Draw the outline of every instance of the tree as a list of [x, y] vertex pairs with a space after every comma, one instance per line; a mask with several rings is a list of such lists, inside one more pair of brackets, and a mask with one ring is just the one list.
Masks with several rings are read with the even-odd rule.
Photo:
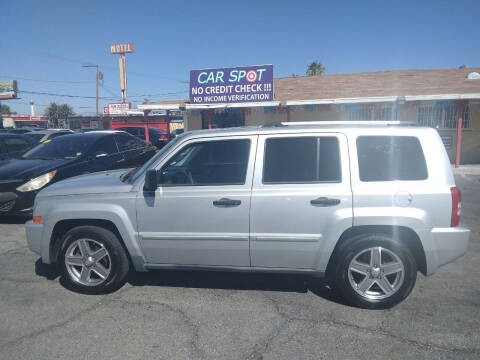
[[58, 105], [54, 102], [53, 102], [44, 110], [44, 115], [49, 118], [50, 122], [54, 124], [57, 128], [59, 125], [58, 119], [65, 119], [71, 116], [75, 115], [73, 108], [67, 104]]
[[298, 75], [294, 73], [292, 73], [291, 77], [298, 77]]
[[325, 68], [321, 63], [317, 61], [314, 61], [307, 66], [306, 75], [311, 76], [324, 74], [325, 70]]
[[464, 64], [464, 65], [459, 66], [458, 69], [463, 69], [467, 68], [467, 65]]
[[1, 104], [0, 107], [0, 114], [11, 114], [16, 112], [12, 112], [11, 108], [7, 105], [5, 104]]

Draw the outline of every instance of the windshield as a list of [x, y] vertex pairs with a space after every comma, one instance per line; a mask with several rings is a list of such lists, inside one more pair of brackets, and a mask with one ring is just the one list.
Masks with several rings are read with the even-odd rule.
[[95, 137], [80, 135], [67, 135], [53, 139], [44, 141], [27, 152], [21, 158], [31, 160], [36, 159], [74, 159], [86, 154], [88, 150], [94, 141]]
[[166, 145], [153, 157], [148, 161], [141, 167], [137, 168], [131, 170], [122, 177], [122, 181], [128, 181], [131, 183], [135, 182], [144, 172], [162, 156], [178, 143], [182, 137], [178, 136]]

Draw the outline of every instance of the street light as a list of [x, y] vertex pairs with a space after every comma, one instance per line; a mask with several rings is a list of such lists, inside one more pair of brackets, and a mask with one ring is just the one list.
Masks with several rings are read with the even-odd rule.
[[99, 101], [98, 103], [99, 95], [98, 89], [99, 73], [98, 64], [93, 64], [89, 65], [82, 65], [82, 67], [95, 67], [96, 69], [96, 115], [98, 121], [99, 113], [98, 109]]

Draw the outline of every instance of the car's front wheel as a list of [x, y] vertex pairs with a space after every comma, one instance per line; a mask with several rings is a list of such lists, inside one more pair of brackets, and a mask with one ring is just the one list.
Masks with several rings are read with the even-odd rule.
[[380, 234], [363, 234], [352, 238], [341, 244], [336, 254], [335, 271], [333, 275], [334, 285], [348, 301], [358, 306], [366, 308], [387, 308], [393, 306], [406, 298], [413, 288], [416, 281], [417, 269], [415, 260], [407, 246], [389, 236]]
[[124, 284], [129, 270], [129, 262], [125, 250], [116, 235], [107, 229], [95, 226], [79, 226], [68, 231], [62, 239], [62, 246], [60, 251], [58, 264], [66, 287], [82, 293], [97, 294], [107, 293], [116, 290]]

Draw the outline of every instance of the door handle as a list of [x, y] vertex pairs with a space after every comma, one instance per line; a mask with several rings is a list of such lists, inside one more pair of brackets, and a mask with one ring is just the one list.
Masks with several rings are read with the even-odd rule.
[[221, 198], [221, 199], [213, 201], [213, 205], [216, 206], [238, 206], [242, 203], [241, 202], [240, 200], [234, 200], [226, 198]]
[[339, 204], [342, 201], [339, 199], [323, 197], [319, 197], [319, 198], [312, 200], [309, 202], [313, 205], [324, 207], [334, 206]]

